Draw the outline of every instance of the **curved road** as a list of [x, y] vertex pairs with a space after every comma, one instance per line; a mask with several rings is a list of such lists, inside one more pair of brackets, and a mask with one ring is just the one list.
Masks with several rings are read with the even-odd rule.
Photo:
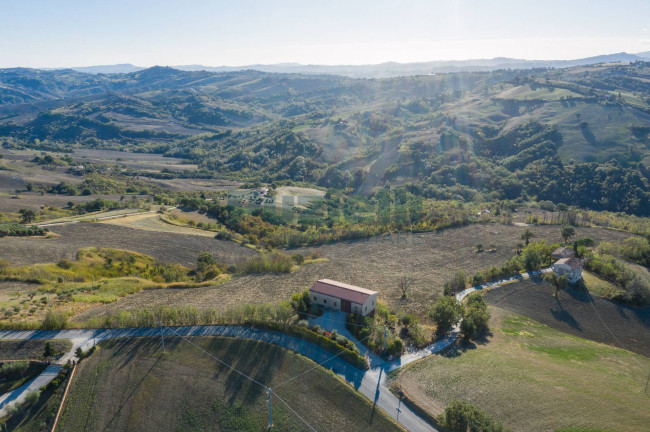
[[[104, 339], [132, 337], [160, 337], [161, 333], [167, 336], [214, 336], [246, 338], [277, 345], [300, 354], [331, 370], [349, 383], [373, 402], [373, 407], [379, 407], [408, 430], [414, 432], [436, 432], [435, 428], [406, 406], [385, 387], [387, 373], [416, 360], [441, 351], [450, 346], [459, 335], [459, 325], [455, 326], [444, 338], [420, 350], [408, 352], [399, 358], [391, 361], [387, 361], [372, 353], [355, 339], [347, 330], [344, 323], [345, 314], [326, 312], [323, 316], [312, 320], [325, 328], [334, 329], [354, 342], [369, 360], [371, 369], [365, 371], [361, 370], [313, 343], [288, 335], [272, 331], [240, 326], [187, 326], [168, 328], [149, 327], [145, 328], [14, 331], [0, 331], [0, 339], [24, 340], [45, 339], [66, 339], [72, 342], [72, 349], [57, 361], [58, 365], [52, 365], [42, 374], [34, 380], [0, 397], [0, 417], [4, 416], [6, 405], [12, 402], [21, 402], [29, 391], [45, 385], [55, 378], [61, 365], [76, 358], [74, 352], [79, 347], [86, 351]], [[537, 271], [466, 289], [455, 296], [461, 301], [472, 292], [497, 286], [505, 283], [538, 275], [550, 269]], [[299, 378], [291, 385], [299, 385]]]

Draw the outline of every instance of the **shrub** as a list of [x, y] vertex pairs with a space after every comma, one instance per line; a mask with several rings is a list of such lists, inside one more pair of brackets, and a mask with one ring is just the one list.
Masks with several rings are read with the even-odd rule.
[[65, 258], [61, 258], [57, 263], [57, 266], [63, 269], [71, 269], [74, 263], [70, 260]]
[[24, 400], [24, 403], [28, 405], [32, 405], [37, 402], [40, 396], [40, 394], [38, 390], [34, 390], [27, 393]]
[[227, 231], [220, 231], [216, 233], [215, 238], [215, 239], [224, 240], [231, 240], [233, 239], [233, 235], [231, 232]]
[[41, 329], [53, 330], [64, 329], [67, 327], [67, 317], [65, 313], [60, 312], [56, 312], [49, 310], [46, 314], [41, 324]]
[[502, 425], [494, 420], [475, 406], [461, 400], [454, 400], [445, 409], [444, 419], [447, 427], [450, 432], [466, 432], [470, 431], [493, 432], [501, 432], [505, 431]]
[[305, 258], [302, 254], [298, 253], [292, 255], [292, 259], [297, 263], [295, 264], [301, 265], [304, 263], [305, 259]]
[[414, 323], [416, 319], [415, 319], [414, 315], [410, 314], [406, 314], [402, 316], [401, 320], [400, 320], [403, 325], [408, 326]]
[[237, 266], [237, 272], [244, 274], [276, 273], [290, 273], [293, 266], [293, 260], [288, 256], [279, 252], [268, 255], [257, 255], [245, 261]]

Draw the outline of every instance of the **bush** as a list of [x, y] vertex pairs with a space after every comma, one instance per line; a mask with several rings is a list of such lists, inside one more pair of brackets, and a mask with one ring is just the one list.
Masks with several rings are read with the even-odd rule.
[[216, 233], [215, 238], [215, 239], [222, 240], [231, 240], [233, 239], [233, 235], [231, 232], [227, 231], [220, 231]]
[[402, 316], [401, 320], [400, 320], [403, 325], [408, 326], [414, 323], [415, 323], [416, 320], [414, 315], [410, 314], [406, 314]]
[[501, 432], [505, 431], [502, 425], [494, 420], [475, 406], [461, 400], [454, 400], [445, 409], [444, 419], [449, 432], [466, 432], [470, 431], [483, 432]]
[[38, 390], [34, 390], [27, 393], [24, 400], [24, 403], [28, 405], [32, 405], [37, 402], [40, 396], [40, 394]]
[[302, 254], [298, 253], [292, 255], [292, 259], [297, 263], [295, 264], [301, 265], [304, 263], [305, 259], [305, 258]]
[[67, 317], [65, 313], [60, 312], [56, 312], [49, 310], [43, 320], [41, 324], [41, 329], [51, 330], [55, 330], [64, 329], [67, 327]]
[[63, 269], [71, 269], [74, 264], [71, 260], [65, 258], [61, 258], [57, 263], [57, 266]]
[[258, 255], [251, 258], [242, 263], [237, 266], [237, 272], [244, 274], [278, 273], [290, 273], [293, 266], [293, 260], [288, 256], [279, 252], [268, 255]]

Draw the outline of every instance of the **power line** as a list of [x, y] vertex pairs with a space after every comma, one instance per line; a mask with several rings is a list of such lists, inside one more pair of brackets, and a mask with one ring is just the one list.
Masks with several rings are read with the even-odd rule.
[[207, 355], [220, 363], [225, 366], [253, 382], [266, 389], [268, 387], [263, 384], [227, 363], [223, 361], [217, 357], [208, 352], [199, 346], [195, 344], [186, 337], [180, 334], [173, 328], [167, 327], [169, 329], [178, 336]]
[[312, 426], [292, 408], [288, 405], [288, 403], [283, 400], [275, 391], [271, 389], [271, 393], [275, 395], [278, 399], [306, 425], [313, 431], [316, 432], [318, 431]]
[[317, 432], [315, 428], [313, 427], [292, 408], [278, 395], [273, 390], [271, 387], [268, 387], [251, 377], [237, 369], [231, 365], [223, 361], [192, 342], [186, 337], [178, 333], [175, 329], [169, 327], [165, 327], [170, 329], [174, 333], [182, 339], [198, 349], [207, 355], [220, 363], [225, 366], [262, 387], [272, 394], [273, 394], [292, 412], [304, 423], [309, 427], [312, 431]]

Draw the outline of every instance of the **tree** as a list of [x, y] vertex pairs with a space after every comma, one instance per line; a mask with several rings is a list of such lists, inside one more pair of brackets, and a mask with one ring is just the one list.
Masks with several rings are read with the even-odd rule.
[[55, 353], [52, 345], [50, 342], [46, 342], [44, 349], [43, 356], [44, 358], [48, 358], [53, 357]]
[[525, 241], [525, 245], [528, 246], [529, 242], [530, 239], [536, 236], [535, 235], [532, 231], [531, 231], [528, 229], [526, 229], [523, 234], [522, 233], [521, 239]]
[[557, 276], [553, 271], [544, 277], [545, 281], [553, 285], [555, 289], [555, 296], [558, 296], [560, 290], [566, 289], [568, 285], [568, 280], [565, 275]]
[[24, 223], [29, 223], [33, 222], [36, 216], [36, 212], [34, 210], [30, 209], [21, 209], [20, 208], [19, 213], [22, 217], [23, 224]]
[[575, 236], [575, 230], [572, 226], [568, 225], [567, 226], [563, 226], [561, 231], [561, 235], [564, 240], [565, 244], [567, 242], [569, 238]]
[[460, 302], [454, 297], [448, 296], [444, 296], [439, 298], [429, 311], [429, 316], [436, 325], [438, 333], [443, 333], [459, 322], [462, 317], [463, 312], [463, 308]]
[[463, 270], [458, 270], [454, 275], [453, 279], [447, 281], [444, 285], [444, 295], [447, 296], [455, 295], [456, 293], [465, 289], [466, 285], [467, 279], [466, 275]]
[[406, 300], [408, 288], [410, 287], [411, 281], [407, 276], [401, 276], [398, 280], [397, 284], [399, 289], [401, 290], [402, 294], [401, 298]]
[[197, 258], [197, 266], [199, 270], [203, 270], [207, 267], [215, 264], [215, 259], [213, 254], [209, 252], [200, 252]]
[[506, 430], [500, 423], [496, 422], [490, 417], [475, 406], [461, 400], [453, 400], [445, 409], [445, 422], [447, 427], [450, 432], [502, 432]]
[[85, 354], [81, 347], [77, 347], [77, 348], [75, 351], [75, 356], [76, 356], [78, 360], [82, 360], [85, 356]]
[[464, 315], [460, 330], [463, 336], [468, 339], [488, 329], [488, 323], [490, 316], [486, 303], [482, 295], [478, 292], [474, 292], [467, 297]]

